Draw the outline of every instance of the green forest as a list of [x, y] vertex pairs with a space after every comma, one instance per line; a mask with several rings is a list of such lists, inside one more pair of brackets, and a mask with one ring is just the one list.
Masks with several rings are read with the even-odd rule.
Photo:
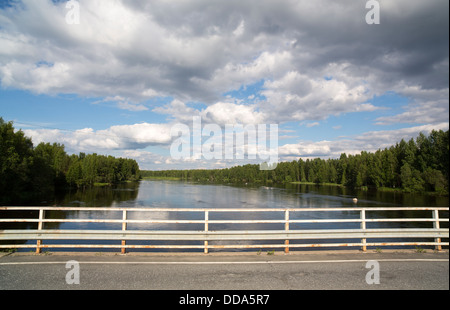
[[135, 160], [92, 154], [67, 155], [64, 145], [44, 143], [34, 146], [31, 139], [25, 136], [21, 130], [15, 131], [12, 122], [6, 122], [0, 117], [0, 203], [11, 201], [37, 193], [46, 193], [69, 188], [80, 188], [98, 185], [114, 184], [126, 181], [140, 180], [140, 172], [138, 164]]
[[157, 178], [171, 178], [203, 182], [238, 183], [286, 183], [295, 182], [338, 185], [366, 189], [370, 188], [385, 189], [394, 189], [409, 192], [436, 192], [440, 194], [448, 194], [449, 174], [449, 131], [431, 131], [428, 136], [421, 134], [416, 138], [408, 141], [402, 140], [393, 146], [372, 153], [364, 151], [356, 155], [341, 154], [340, 159], [299, 159], [295, 161], [279, 163], [276, 169], [271, 171], [261, 171], [258, 165], [247, 165], [215, 170], [179, 170], [157, 171], [141, 171], [142, 177]]
[[371, 188], [397, 190], [412, 192], [431, 192], [448, 195], [449, 189], [449, 131], [432, 131], [428, 136], [421, 134], [415, 139], [407, 141], [403, 140], [390, 147], [373, 153], [364, 151], [355, 155], [342, 154], [338, 159], [300, 159], [290, 162], [280, 162], [275, 170], [269, 171], [260, 170], [258, 165], [251, 164], [224, 169], [208, 170], [187, 170], [141, 171], [136, 160], [86, 153], [67, 155], [64, 145], [56, 143], [44, 143], [34, 146], [31, 140], [21, 130], [15, 131], [12, 122], [6, 122], [0, 117], [0, 203], [6, 203], [34, 193], [45, 193], [72, 188], [83, 188], [99, 185], [109, 185], [127, 181], [136, 181], [142, 177], [179, 179], [200, 182], [229, 183], [259, 183], [263, 184], [299, 182], [304, 183], [329, 184], [366, 189]]

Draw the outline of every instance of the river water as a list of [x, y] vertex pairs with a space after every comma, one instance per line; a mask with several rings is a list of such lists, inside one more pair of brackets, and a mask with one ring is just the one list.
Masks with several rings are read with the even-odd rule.
[[354, 206], [353, 198], [358, 198], [357, 207], [388, 207], [392, 206], [417, 207], [449, 207], [449, 197], [431, 195], [391, 192], [387, 192], [372, 190], [363, 191], [334, 186], [318, 185], [289, 184], [274, 186], [218, 184], [202, 184], [179, 181], [144, 180], [140, 182], [122, 184], [115, 187], [97, 187], [90, 189], [69, 192], [56, 198], [50, 202], [43, 201], [40, 205], [52, 205], [73, 207], [141, 207], [180, 208], [310, 208], [334, 208]]
[[[289, 184], [276, 186], [204, 184], [179, 181], [153, 180], [144, 180], [140, 182], [123, 184], [113, 187], [102, 187], [68, 192], [49, 201], [43, 201], [35, 205], [90, 208], [104, 207], [149, 208], [283, 208], [325, 208], [384, 207], [449, 207], [448, 197], [393, 192], [353, 190], [334, 186]], [[121, 219], [121, 214], [110, 215], [105, 212], [72, 212], [46, 211], [46, 218], [67, 218], [71, 219], [84, 218], [114, 218]], [[284, 224], [211, 224], [209, 230], [221, 230], [284, 229]], [[359, 218], [359, 212], [320, 212], [299, 214], [292, 212], [291, 219]], [[119, 224], [62, 223], [54, 224], [45, 224], [45, 229], [121, 229]], [[127, 229], [148, 229], [203, 230], [203, 224], [145, 224], [129, 224]], [[359, 228], [360, 223], [344, 223], [334, 224], [326, 223], [314, 224], [300, 223], [290, 225], [290, 229], [306, 229]], [[203, 220], [205, 213], [162, 212], [152, 214], [153, 218], [175, 220], [173, 219]], [[213, 213], [209, 219], [214, 220], [255, 219], [255, 213]], [[418, 217], [427, 216], [424, 211], [405, 212], [387, 211], [376, 211], [372, 216], [393, 217]], [[257, 213], [260, 219], [283, 219], [285, 215], [281, 212], [275, 213]], [[432, 227], [430, 223], [397, 223], [395, 227]], [[142, 219], [150, 216], [140, 212], [130, 212], [129, 219]], [[373, 224], [366, 228], [393, 227], [393, 223]], [[448, 217], [448, 212], [441, 212], [441, 217]], [[448, 223], [442, 223], [441, 227], [448, 227]], [[358, 203], [353, 202], [353, 198], [358, 198]]]

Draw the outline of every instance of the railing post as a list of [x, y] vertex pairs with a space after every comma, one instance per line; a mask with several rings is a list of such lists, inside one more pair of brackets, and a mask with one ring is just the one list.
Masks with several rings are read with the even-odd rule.
[[[42, 230], [43, 226], [43, 221], [42, 223], [44, 216], [44, 211], [43, 209], [39, 209], [39, 216], [38, 229], [39, 231]], [[40, 247], [42, 243], [42, 240], [37, 240], [36, 250], [36, 254], [40, 254], [41, 253], [41, 249]]]
[[[361, 221], [361, 228], [364, 232], [366, 229], [366, 218], [365, 209], [361, 209], [360, 215]], [[365, 252], [367, 251], [366, 240], [366, 238], [362, 238], [362, 251]]]
[[[435, 210], [437, 209], [433, 210], [433, 220], [434, 218], [433, 227], [436, 229], [440, 229], [439, 214], [439, 210]], [[435, 242], [438, 243], [435, 248], [438, 251], [442, 251], [441, 238], [435, 238]]]
[[[205, 211], [205, 226], [204, 228], [205, 232], [208, 232], [209, 228], [209, 223], [208, 225], [209, 217], [209, 211]], [[204, 241], [204, 254], [208, 254], [209, 253], [208, 248], [208, 241]]]
[[[285, 210], [285, 231], [288, 232], [289, 230], [289, 210]], [[285, 240], [285, 254], [289, 254], [289, 240]]]
[[[127, 222], [126, 224], [127, 216], [127, 210], [123, 210], [123, 214], [122, 219], [123, 220], [122, 225], [122, 231], [124, 231], [125, 232], [127, 228]], [[121, 254], [126, 254], [126, 248], [124, 247], [122, 248], [121, 249]], [[122, 240], [121, 243], [122, 246], [125, 246], [126, 244], [126, 240]]]

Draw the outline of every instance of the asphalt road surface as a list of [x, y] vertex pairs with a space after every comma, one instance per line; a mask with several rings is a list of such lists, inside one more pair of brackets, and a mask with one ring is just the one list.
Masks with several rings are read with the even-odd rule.
[[[428, 249], [427, 253], [416, 253], [412, 251], [374, 253], [348, 252], [321, 252], [284, 255], [278, 252], [274, 255], [260, 254], [212, 254], [208, 255], [196, 254], [177, 255], [173, 254], [129, 254], [125, 255], [66, 253], [46, 255], [22, 254], [0, 254], [0, 290], [222, 290], [231, 292], [229, 296], [214, 301], [219, 302], [233, 302], [233, 291], [240, 290], [380, 290], [449, 290], [449, 261], [448, 250], [437, 254]], [[185, 299], [181, 297], [180, 302], [210, 302], [206, 299], [196, 299], [187, 295]], [[263, 302], [265, 297], [254, 296], [247, 301]]]

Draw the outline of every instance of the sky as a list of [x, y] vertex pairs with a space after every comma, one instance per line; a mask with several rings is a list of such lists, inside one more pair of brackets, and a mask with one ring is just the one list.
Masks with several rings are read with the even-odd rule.
[[[255, 161], [251, 159], [174, 159], [169, 151], [178, 137], [171, 132], [175, 124], [185, 124], [192, 129], [193, 117], [200, 116], [203, 124], [216, 124], [222, 128], [229, 124], [278, 124], [278, 156], [280, 161], [314, 158], [338, 158], [341, 153], [357, 154], [363, 151], [373, 152], [433, 130], [449, 130], [449, 0], [341, 0], [337, 1], [325, 0], [170, 0], [80, 0], [76, 1], [36, 0], [0, 0], [0, 118], [11, 121], [37, 144], [42, 142], [63, 143], [69, 154], [96, 153], [137, 159], [141, 169], [157, 170], [172, 169], [223, 168]], [[379, 24], [367, 23], [366, 16], [379, 13]], [[379, 3], [379, 10], [365, 5], [369, 2]]]

